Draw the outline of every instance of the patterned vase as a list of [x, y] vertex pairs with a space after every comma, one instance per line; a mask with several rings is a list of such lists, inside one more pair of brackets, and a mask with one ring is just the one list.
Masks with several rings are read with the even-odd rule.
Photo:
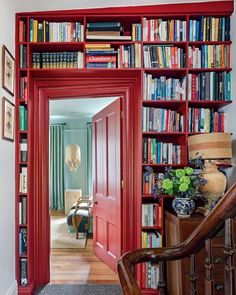
[[187, 198], [180, 198], [176, 197], [172, 202], [172, 206], [175, 211], [180, 218], [185, 218], [190, 217], [191, 213], [192, 214], [195, 209], [195, 203], [193, 199]]

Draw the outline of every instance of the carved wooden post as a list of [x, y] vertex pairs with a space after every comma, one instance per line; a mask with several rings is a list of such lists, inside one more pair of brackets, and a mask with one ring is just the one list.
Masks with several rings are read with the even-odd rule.
[[233, 219], [227, 219], [225, 222], [225, 240], [224, 253], [226, 254], [225, 261], [224, 279], [225, 287], [225, 295], [235, 295], [235, 277], [234, 256], [234, 252], [235, 254], [234, 245], [234, 238], [233, 223]]
[[190, 280], [190, 295], [195, 295], [197, 294], [196, 283], [197, 278], [196, 273], [196, 258], [195, 254], [192, 254], [190, 258], [191, 259], [190, 262], [190, 276], [189, 274]]
[[213, 261], [211, 244], [211, 240], [209, 238], [207, 241], [206, 239], [205, 246], [206, 253], [205, 266], [206, 273], [205, 282], [205, 294], [208, 295], [213, 295], [213, 289], [214, 285], [213, 276], [213, 266], [214, 268]]
[[165, 295], [166, 293], [166, 287], [165, 272], [164, 263], [165, 263], [164, 261], [160, 261], [159, 264], [159, 272], [160, 270], [159, 279], [159, 294], [161, 295]]

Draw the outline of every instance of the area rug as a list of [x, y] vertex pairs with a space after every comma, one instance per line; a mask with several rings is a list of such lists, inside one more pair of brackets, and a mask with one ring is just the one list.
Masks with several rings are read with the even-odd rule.
[[40, 287], [37, 291], [36, 289], [35, 295], [37, 294], [42, 295], [122, 295], [121, 287], [118, 285], [101, 285], [97, 284], [97, 285], [92, 284], [86, 285], [52, 285], [48, 285], [43, 287]]
[[86, 233], [80, 233], [79, 237], [81, 237], [78, 239], [75, 238], [75, 233], [69, 233], [68, 228], [66, 220], [66, 216], [51, 216], [51, 248], [61, 249], [62, 248], [85, 248], [86, 244]]

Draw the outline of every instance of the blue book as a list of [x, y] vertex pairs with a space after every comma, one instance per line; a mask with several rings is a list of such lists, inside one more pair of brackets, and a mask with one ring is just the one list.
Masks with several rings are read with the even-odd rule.
[[97, 56], [98, 55], [102, 55], [100, 56], [105, 55], [116, 55], [117, 53], [118, 52], [113, 50], [105, 51], [100, 50], [102, 51], [87, 50], [86, 49], [86, 54], [89, 55]]
[[121, 27], [121, 23], [119, 22], [90, 22], [92, 23], [87, 23], [87, 27], [88, 29], [93, 28], [106, 28], [104, 29], [110, 28], [114, 28]]

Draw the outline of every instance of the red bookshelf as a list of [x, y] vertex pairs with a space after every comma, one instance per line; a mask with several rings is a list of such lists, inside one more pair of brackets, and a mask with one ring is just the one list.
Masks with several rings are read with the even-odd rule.
[[[120, 77], [139, 77], [142, 82], [138, 87], [138, 96], [144, 99], [137, 101], [135, 107], [137, 118], [134, 137], [137, 143], [133, 149], [132, 155], [137, 155], [136, 162], [138, 174], [134, 176], [136, 198], [132, 197], [133, 207], [137, 211], [133, 214], [137, 220], [133, 244], [127, 242], [127, 250], [142, 246], [142, 231], [149, 233], [156, 230], [161, 236], [164, 245], [164, 199], [160, 198], [161, 225], [147, 226], [142, 226], [142, 204], [150, 204], [157, 203], [150, 192], [143, 192], [143, 175], [149, 166], [154, 174], [163, 173], [166, 167], [181, 168], [188, 164], [187, 140], [189, 135], [214, 130], [223, 131], [223, 121], [212, 123], [208, 126], [190, 125], [189, 121], [201, 121], [207, 116], [212, 116], [209, 120], [218, 120], [218, 114], [223, 112], [223, 107], [231, 103], [230, 84], [230, 50], [231, 42], [229, 38], [229, 34], [223, 35], [221, 26], [214, 28], [214, 34], [206, 26], [206, 22], [225, 22], [227, 32], [228, 20], [233, 11], [233, 1], [218, 1], [214, 3], [200, 3], [121, 8], [75, 10], [44, 12], [18, 13], [16, 17], [16, 126], [16, 246], [16, 275], [19, 286], [19, 294], [31, 294], [37, 285], [46, 281], [34, 270], [37, 259], [36, 252], [45, 260], [45, 249], [38, 250], [38, 244], [33, 240], [40, 235], [41, 228], [35, 228], [34, 214], [37, 202], [34, 195], [38, 196], [43, 193], [33, 185], [35, 168], [33, 164], [34, 128], [35, 105], [38, 104], [34, 90], [36, 77], [47, 80], [53, 77], [58, 79], [84, 77], [89, 81], [90, 76], [97, 79], [102, 77], [108, 79], [116, 74]], [[86, 40], [88, 23], [107, 22], [118, 21], [121, 25], [121, 35], [133, 37], [129, 41], [119, 40]], [[86, 68], [87, 47], [95, 44], [109, 45], [111, 51], [115, 52], [116, 62], [112, 64], [115, 68]], [[142, 129], [142, 108], [150, 108], [150, 115], [155, 109], [166, 110], [172, 110], [177, 117], [176, 122], [181, 125], [181, 130], [177, 131], [161, 126], [161, 131], [156, 127], [152, 130], [155, 120], [151, 116], [147, 119], [148, 131]], [[161, 142], [162, 153], [166, 153], [166, 148], [178, 154], [177, 160], [160, 158], [157, 163], [157, 155], [145, 164], [143, 160], [142, 143], [144, 139], [157, 140], [151, 148], [156, 149], [155, 145]], [[55, 34], [49, 42], [46, 34], [46, 22], [69, 23], [73, 33], [72, 36]], [[143, 266], [138, 269], [137, 277], [142, 288], [142, 294], [157, 294], [156, 287], [150, 286], [147, 274]], [[191, 61], [189, 47], [198, 52], [202, 49], [202, 55], [194, 56], [194, 60], [200, 58], [209, 63], [210, 67], [190, 67]], [[20, 254], [20, 248], [19, 234], [23, 227], [27, 230], [27, 254]], [[27, 224], [19, 224], [19, 207], [23, 197], [27, 205]], [[20, 130], [20, 107], [25, 107], [29, 125], [26, 130]], [[27, 168], [27, 192], [20, 192], [20, 174], [23, 168]], [[27, 162], [22, 161], [20, 157], [22, 139], [27, 140]], [[193, 21], [202, 24], [206, 31], [201, 38], [192, 27]], [[26, 98], [20, 97], [22, 90], [19, 82], [23, 77], [27, 80], [25, 84]], [[212, 92], [217, 81], [228, 84], [217, 92]], [[21, 285], [22, 267], [25, 268], [27, 279], [25, 284]], [[222, 66], [212, 67], [211, 58], [216, 64], [218, 57]], [[222, 58], [221, 48], [226, 48], [227, 55]], [[159, 36], [154, 33], [156, 27], [161, 28]], [[180, 147], [175, 152], [172, 144]], [[81, 52], [81, 57], [77, 56], [74, 52]], [[146, 66], [150, 58], [151, 66]], [[227, 58], [227, 67], [223, 58]], [[210, 81], [208, 85], [204, 84], [206, 80]], [[209, 60], [204, 56], [209, 53]], [[42, 271], [48, 274], [48, 269]], [[145, 24], [149, 23], [144, 31]], [[44, 31], [40, 30], [42, 24]], [[206, 93], [209, 99], [205, 99]], [[181, 121], [178, 116], [182, 117]]]

